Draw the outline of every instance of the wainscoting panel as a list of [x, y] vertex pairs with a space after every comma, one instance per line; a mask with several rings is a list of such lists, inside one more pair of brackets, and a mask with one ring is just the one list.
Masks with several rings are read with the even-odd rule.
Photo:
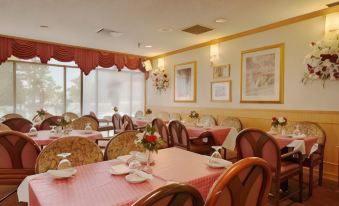
[[182, 107], [169, 107], [148, 105], [147, 108], [151, 108], [155, 114], [160, 111], [165, 111], [170, 113], [175, 112], [180, 113], [187, 116], [191, 110], [197, 111], [200, 115], [205, 114], [211, 114], [218, 119], [223, 116], [234, 116], [239, 118], [243, 124], [243, 128], [258, 128], [265, 131], [269, 130], [272, 116], [283, 116], [287, 118], [289, 122], [300, 121], [310, 121], [318, 123], [324, 130], [327, 136], [327, 140], [325, 148], [325, 155], [324, 174], [326, 179], [334, 180], [337, 181], [338, 156], [336, 146], [339, 145], [339, 112], [321, 111], [290, 110], [261, 109], [235, 109], [227, 108], [223, 109], [211, 108]]

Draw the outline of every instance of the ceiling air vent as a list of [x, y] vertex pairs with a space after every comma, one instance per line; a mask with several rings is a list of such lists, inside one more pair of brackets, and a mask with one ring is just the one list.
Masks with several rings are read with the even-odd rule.
[[109, 29], [105, 28], [102, 28], [100, 29], [95, 33], [102, 35], [107, 36], [119, 37], [123, 35], [123, 33]]
[[197, 35], [213, 30], [214, 29], [206, 27], [199, 25], [196, 25], [192, 26], [188, 28], [182, 30], [182, 31]]

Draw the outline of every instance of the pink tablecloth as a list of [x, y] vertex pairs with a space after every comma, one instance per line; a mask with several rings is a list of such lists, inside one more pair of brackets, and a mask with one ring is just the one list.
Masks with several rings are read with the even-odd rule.
[[[38, 135], [33, 137], [30, 137], [39, 145], [47, 145], [52, 142], [56, 140], [56, 139], [49, 137], [51, 136], [50, 131], [46, 130], [40, 130], [42, 131], [38, 131]], [[104, 138], [103, 137], [101, 133], [93, 130], [91, 134], [85, 134], [85, 131], [81, 130], [73, 130], [68, 136], [78, 136], [82, 137], [87, 138], [94, 141], [100, 139]]]
[[230, 131], [230, 128], [228, 127], [222, 127], [218, 126], [206, 128], [192, 127], [187, 126], [186, 128], [190, 137], [191, 138], [193, 139], [198, 137], [198, 136], [204, 132], [209, 131], [213, 134], [213, 138], [215, 142], [216, 145], [222, 145]]
[[29, 183], [29, 198], [31, 206], [46, 205], [50, 206], [63, 205], [80, 205], [84, 206], [91, 205], [102, 206], [107, 205], [129, 205], [141, 197], [152, 191], [173, 181], [180, 182], [185, 182], [192, 185], [198, 189], [205, 199], [210, 188], [216, 179], [225, 169], [211, 169], [206, 165], [207, 157], [176, 148], [169, 148], [158, 151], [160, 152], [154, 155], [155, 163], [152, 167], [153, 171], [154, 179], [140, 184], [131, 184], [124, 180], [124, 176], [116, 176], [108, 174], [108, 168], [114, 164], [118, 164], [117, 160], [103, 162], [77, 167], [78, 172], [74, 178], [63, 180], [55, 180], [47, 174], [32, 180]]
[[312, 147], [316, 142], [317, 144], [317, 137], [313, 137], [295, 138], [289, 137], [277, 135], [274, 135], [281, 149], [285, 147], [289, 144], [293, 142], [295, 140], [304, 140], [305, 146], [306, 154], [309, 154]]

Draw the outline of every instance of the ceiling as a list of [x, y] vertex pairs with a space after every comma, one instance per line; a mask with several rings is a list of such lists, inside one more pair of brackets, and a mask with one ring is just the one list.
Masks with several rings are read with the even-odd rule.
[[[328, 3], [336, 2], [336, 0], [229, 0], [95, 0], [0, 0], [0, 34], [53, 42], [120, 52], [148, 56], [152, 56], [208, 41], [213, 39], [247, 30], [285, 19], [325, 8]], [[198, 35], [194, 35], [180, 31], [196, 24], [214, 28], [214, 30]], [[124, 33], [119, 37], [108, 36], [96, 34], [96, 31], [103, 27]], [[170, 28], [174, 31], [162, 33], [157, 30], [161, 28]], [[227, 22], [218, 24], [214, 21], [219, 18], [226, 18]], [[47, 25], [49, 28], [41, 28], [40, 25]], [[152, 48], [145, 48], [144, 45], [152, 45]], [[141, 45], [139, 49], [138, 45], [139, 41]]]

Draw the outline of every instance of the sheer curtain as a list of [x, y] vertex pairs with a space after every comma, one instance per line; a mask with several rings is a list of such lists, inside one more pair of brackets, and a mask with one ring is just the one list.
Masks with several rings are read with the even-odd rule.
[[14, 79], [13, 81], [14, 76], [13, 71], [13, 63], [11, 62], [6, 62], [0, 65], [0, 80], [1, 84], [0, 91], [0, 117], [6, 114], [11, 113], [14, 111], [14, 83], [13, 85]]

